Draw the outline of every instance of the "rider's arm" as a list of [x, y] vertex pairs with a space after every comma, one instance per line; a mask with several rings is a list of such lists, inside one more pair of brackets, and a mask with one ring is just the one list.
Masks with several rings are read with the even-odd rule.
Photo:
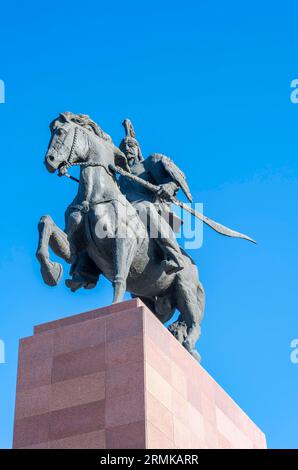
[[148, 166], [147, 167], [147, 171], [149, 172], [152, 179], [155, 184], [161, 188], [158, 194], [161, 197], [170, 198], [176, 195], [179, 189], [179, 186], [167, 172], [165, 171], [164, 167], [160, 161], [151, 160], [151, 161], [146, 162]]

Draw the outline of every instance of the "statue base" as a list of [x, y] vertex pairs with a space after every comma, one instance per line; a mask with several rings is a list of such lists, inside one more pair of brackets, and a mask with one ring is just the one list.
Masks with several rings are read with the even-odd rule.
[[129, 301], [36, 326], [33, 336], [20, 340], [18, 375], [14, 430], [14, 448], [51, 449], [81, 448], [88, 449], [166, 448], [170, 449], [187, 448], [197, 449], [208, 448], [266, 448], [265, 435], [196, 361], [190, 355], [143, 304], [139, 299]]

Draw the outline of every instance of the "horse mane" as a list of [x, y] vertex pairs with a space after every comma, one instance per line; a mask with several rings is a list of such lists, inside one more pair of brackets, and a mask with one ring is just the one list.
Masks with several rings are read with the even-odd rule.
[[55, 129], [55, 128], [62, 124], [66, 122], [72, 122], [92, 132], [99, 137], [108, 142], [112, 142], [112, 138], [108, 134], [102, 130], [100, 126], [93, 121], [88, 115], [82, 114], [75, 114], [71, 112], [63, 112], [65, 113], [60, 113], [58, 117], [51, 122], [50, 127], [52, 133]]

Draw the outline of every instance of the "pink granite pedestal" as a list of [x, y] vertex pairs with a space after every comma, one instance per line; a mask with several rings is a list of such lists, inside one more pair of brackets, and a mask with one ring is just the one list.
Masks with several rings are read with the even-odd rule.
[[129, 301], [36, 326], [33, 336], [20, 340], [18, 376], [14, 432], [14, 448], [86, 448], [102, 449], [129, 448], [266, 448], [266, 441], [263, 433], [213, 379], [187, 352], [145, 306], [139, 299]]

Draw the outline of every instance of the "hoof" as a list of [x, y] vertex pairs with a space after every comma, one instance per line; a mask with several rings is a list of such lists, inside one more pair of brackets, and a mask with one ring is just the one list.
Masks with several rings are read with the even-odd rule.
[[201, 357], [200, 355], [194, 347], [190, 345], [189, 341], [187, 340], [185, 340], [182, 344], [187, 351], [199, 362], [201, 362]]
[[67, 279], [65, 282], [66, 286], [73, 292], [75, 292], [81, 288], [90, 289], [94, 288], [96, 285], [97, 284], [92, 284], [82, 281], [78, 281], [71, 279]]
[[83, 287], [83, 284], [80, 282], [76, 282], [70, 279], [68, 279], [65, 281], [65, 285], [73, 292], [75, 292], [79, 289]]
[[72, 277], [72, 279], [67, 279], [65, 282], [66, 286], [73, 292], [75, 292], [79, 289], [81, 288], [88, 289], [92, 289], [96, 287], [98, 278], [94, 276], [89, 275], [89, 276], [78, 274], [80, 273], [74, 273]]
[[63, 271], [62, 266], [61, 264], [54, 262], [50, 262], [41, 266], [41, 273], [44, 281], [47, 285], [52, 286], [56, 286], [59, 282], [61, 279]]
[[84, 287], [86, 290], [90, 290], [96, 287], [97, 283], [95, 281], [94, 283], [90, 282], [86, 284], [85, 283]]
[[201, 361], [201, 356], [194, 348], [190, 353], [194, 358], [196, 361], [200, 363]]

